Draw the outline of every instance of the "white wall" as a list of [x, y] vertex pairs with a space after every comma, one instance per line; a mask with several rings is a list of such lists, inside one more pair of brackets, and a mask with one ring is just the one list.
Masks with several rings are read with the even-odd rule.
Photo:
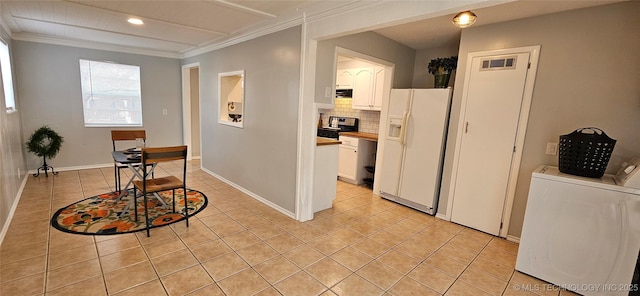
[[[200, 63], [202, 136], [201, 164], [203, 168], [212, 172], [269, 201], [292, 214], [295, 212], [296, 172], [297, 156], [296, 152], [300, 72], [301, 28], [299, 26], [183, 60], [181, 64]], [[245, 69], [245, 97], [243, 122], [244, 128], [240, 128], [219, 124], [217, 120], [218, 104], [218, 73]]]
[[[112, 163], [111, 152], [112, 148], [110, 132], [111, 128], [84, 128], [83, 110], [80, 88], [79, 58], [140, 66], [143, 116], [143, 127], [147, 132], [147, 145], [152, 146], [182, 145], [182, 121], [180, 63], [177, 59], [164, 58], [96, 50], [21, 41], [15, 41], [14, 46], [16, 77], [23, 119], [23, 135], [26, 139], [38, 128], [43, 125], [48, 125], [65, 138], [60, 153], [48, 163], [56, 168]], [[27, 154], [28, 168], [32, 170], [40, 166], [42, 160], [31, 154]], [[162, 109], [167, 109], [167, 116], [162, 115]]]
[[[519, 238], [525, 210], [531, 174], [534, 169], [542, 164], [557, 165], [557, 156], [546, 156], [545, 149], [547, 142], [558, 142], [558, 137], [581, 127], [593, 126], [601, 128], [611, 137], [618, 140], [608, 171], [614, 171], [622, 161], [632, 157], [640, 157], [640, 40], [637, 36], [640, 31], [640, 2], [635, 1], [578, 10], [484, 26], [474, 27], [463, 30], [460, 46], [456, 85], [463, 85], [465, 69], [461, 69], [459, 65], [466, 65], [466, 57], [469, 52], [534, 45], [541, 45], [540, 59], [533, 96], [521, 167], [518, 179], [510, 227], [508, 234]], [[447, 151], [454, 150], [462, 91], [459, 86], [454, 91], [454, 100]], [[443, 191], [439, 204], [438, 213], [446, 213], [447, 200], [453, 153], [447, 153], [443, 182]]]

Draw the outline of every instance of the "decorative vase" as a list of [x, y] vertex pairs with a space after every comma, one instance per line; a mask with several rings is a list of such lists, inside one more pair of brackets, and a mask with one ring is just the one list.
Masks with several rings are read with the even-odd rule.
[[450, 75], [451, 75], [450, 71], [445, 71], [443, 72], [438, 72], [433, 74], [434, 76], [434, 87], [437, 88], [447, 88], [449, 83]]

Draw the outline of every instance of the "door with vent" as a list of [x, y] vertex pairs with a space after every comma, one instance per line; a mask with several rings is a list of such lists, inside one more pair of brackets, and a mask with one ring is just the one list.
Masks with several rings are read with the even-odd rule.
[[530, 52], [516, 52], [495, 56], [479, 56], [471, 58], [471, 69], [465, 82], [466, 89], [463, 93], [463, 110], [461, 115], [459, 143], [454, 162], [457, 170], [454, 176], [453, 201], [451, 216], [451, 221], [495, 235], [500, 233], [501, 224], [516, 147], [516, 141], [519, 125], [530, 56]]

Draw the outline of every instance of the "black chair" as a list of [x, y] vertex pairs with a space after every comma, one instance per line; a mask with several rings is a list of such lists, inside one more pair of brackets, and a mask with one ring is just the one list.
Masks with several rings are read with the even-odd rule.
[[[137, 180], [133, 181], [134, 187], [134, 210], [137, 221], [137, 190], [141, 191], [144, 200], [145, 214], [145, 221], [147, 236], [150, 237], [149, 227], [148, 206], [148, 194], [152, 193], [156, 193], [161, 191], [172, 190], [173, 212], [176, 213], [175, 202], [175, 193], [176, 189], [183, 188], [184, 200], [184, 213], [187, 227], [189, 226], [188, 217], [188, 208], [186, 182], [187, 150], [187, 146], [147, 148], [143, 148], [141, 155], [141, 164], [143, 167], [143, 172], [144, 180]], [[170, 176], [154, 178], [151, 173], [158, 163], [172, 161], [176, 161], [181, 160], [183, 165], [182, 180], [175, 176]], [[151, 167], [151, 172], [147, 169]]]
[[[146, 130], [111, 130], [112, 141], [113, 151], [119, 150], [116, 147], [117, 142], [126, 142], [131, 143], [137, 139], [141, 138], [146, 146]], [[114, 161], [114, 170], [115, 188], [118, 193], [122, 190], [121, 186], [121, 182], [120, 175], [122, 169], [127, 169], [127, 165]]]

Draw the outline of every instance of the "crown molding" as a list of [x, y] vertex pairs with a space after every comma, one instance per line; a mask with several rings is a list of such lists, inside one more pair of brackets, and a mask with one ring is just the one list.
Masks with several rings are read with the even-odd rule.
[[220, 49], [244, 42], [250, 40], [283, 30], [300, 25], [301, 25], [304, 17], [300, 16], [293, 19], [270, 26], [251, 31], [246, 34], [241, 35], [237, 37], [231, 38], [224, 41], [196, 48], [197, 49], [187, 50], [182, 53], [181, 58], [186, 58], [195, 56]]
[[227, 47], [260, 37], [283, 30], [299, 25], [305, 22], [314, 22], [340, 14], [348, 15], [349, 12], [366, 7], [377, 5], [378, 3], [374, 1], [365, 1], [361, 2], [345, 2], [345, 4], [331, 8], [331, 9], [318, 11], [296, 16], [279, 23], [254, 30], [242, 35], [228, 39], [224, 41], [213, 44], [197, 47], [193, 49], [189, 49], [182, 52], [182, 58], [188, 58]]
[[127, 47], [110, 45], [96, 42], [89, 42], [70, 39], [56, 38], [46, 37], [37, 35], [21, 33], [13, 33], [12, 39], [20, 41], [24, 41], [49, 44], [66, 46], [83, 48], [118, 52], [151, 56], [176, 59], [180, 59], [181, 55], [178, 53], [149, 50]]

